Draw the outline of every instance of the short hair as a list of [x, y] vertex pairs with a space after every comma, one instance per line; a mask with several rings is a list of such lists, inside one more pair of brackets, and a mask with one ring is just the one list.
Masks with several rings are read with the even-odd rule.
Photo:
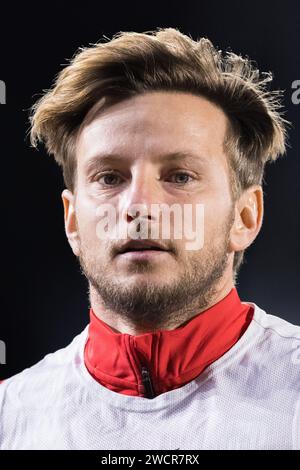
[[[136, 95], [151, 91], [181, 91], [204, 97], [221, 108], [227, 117], [228, 127], [224, 142], [224, 149], [229, 160], [229, 169], [233, 201], [246, 189], [254, 184], [262, 185], [264, 168], [267, 161], [275, 161], [278, 156], [284, 154], [286, 150], [287, 128], [290, 123], [283, 118], [281, 99], [282, 91], [270, 91], [267, 84], [272, 81], [272, 72], [260, 72], [249, 58], [238, 55], [228, 50], [224, 52], [216, 48], [209, 39], [203, 37], [196, 40], [182, 33], [176, 28], [158, 28], [155, 30], [142, 33], [134, 32], [118, 32], [111, 40], [80, 48], [67, 65], [57, 76], [51, 88], [32, 106], [30, 120], [31, 124], [30, 135], [31, 145], [36, 147], [39, 142], [43, 142], [48, 153], [53, 155], [55, 159], [62, 168], [66, 187], [74, 192], [76, 181], [76, 140], [89, 111], [102, 99], [105, 107]], [[244, 259], [244, 251], [235, 252], [233, 268], [236, 274]]]

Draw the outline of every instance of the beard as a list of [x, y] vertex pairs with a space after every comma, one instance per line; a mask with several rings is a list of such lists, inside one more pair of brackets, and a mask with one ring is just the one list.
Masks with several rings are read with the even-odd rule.
[[146, 330], [153, 330], [170, 328], [176, 324], [180, 326], [198, 313], [208, 308], [211, 304], [218, 291], [218, 285], [228, 265], [228, 257], [229, 235], [235, 213], [231, 212], [222, 228], [223, 237], [217, 246], [206, 247], [181, 261], [178, 251], [175, 246], [171, 255], [177, 257], [177, 262], [184, 267], [177, 279], [167, 282], [161, 279], [159, 283], [149, 280], [154, 269], [151, 260], [141, 260], [128, 265], [128, 273], [149, 273], [149, 278], [126, 284], [117, 279], [117, 275], [110, 272], [107, 268], [108, 263], [97, 259], [94, 253], [81, 241], [78, 259], [81, 267], [81, 272], [87, 279], [89, 283], [89, 289], [104, 308], [119, 316], [130, 325]]

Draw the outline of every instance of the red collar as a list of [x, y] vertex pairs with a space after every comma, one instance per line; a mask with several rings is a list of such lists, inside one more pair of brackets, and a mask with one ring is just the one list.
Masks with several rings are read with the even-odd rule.
[[104, 386], [116, 392], [128, 395], [152, 398], [160, 394], [182, 386], [195, 378], [210, 364], [215, 361], [233, 346], [242, 335], [249, 325], [253, 316], [253, 307], [240, 301], [236, 288], [232, 288], [227, 296], [211, 307], [195, 316], [185, 325], [172, 330], [161, 330], [134, 336], [126, 333], [116, 333], [90, 309], [89, 336], [85, 347], [84, 358], [87, 369], [94, 378]]

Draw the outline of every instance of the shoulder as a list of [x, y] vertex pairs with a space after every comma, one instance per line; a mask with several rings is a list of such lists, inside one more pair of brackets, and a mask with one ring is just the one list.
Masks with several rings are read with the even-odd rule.
[[254, 306], [254, 314], [252, 322], [253, 340], [249, 345], [247, 356], [252, 367], [249, 368], [252, 382], [264, 390], [271, 390], [273, 395], [277, 393], [281, 400], [286, 400], [290, 399], [293, 404], [297, 401], [300, 395], [300, 326], [292, 324], [279, 316], [267, 313], [255, 304], [251, 304]]
[[228, 361], [223, 361], [229, 375], [235, 371], [238, 380], [237, 387], [240, 387], [246, 395], [249, 391], [249, 384], [251, 384], [252, 392], [258, 393], [262, 396], [274, 398], [277, 393], [279, 400], [290, 400], [290, 407], [294, 405], [300, 394], [300, 327], [289, 322], [278, 316], [267, 313], [253, 302], [246, 302], [254, 308], [253, 318], [245, 333], [232, 349]]
[[42, 405], [43, 398], [47, 398], [48, 403], [52, 395], [54, 398], [62, 384], [66, 382], [66, 378], [75, 373], [77, 366], [81, 363], [82, 357], [81, 353], [87, 337], [87, 325], [84, 330], [74, 338], [70, 344], [52, 353], [47, 354], [42, 360], [30, 367], [25, 369], [21, 372], [3, 381], [0, 385], [0, 415], [3, 410], [4, 404], [13, 406], [15, 410], [19, 407], [34, 406], [38, 407]]
[[[268, 341], [280, 348], [286, 349], [292, 352], [300, 347], [300, 326], [292, 323], [283, 319], [280, 314], [278, 316], [266, 312], [255, 304], [253, 304], [255, 307], [253, 320], [261, 331], [263, 339]], [[300, 353], [299, 356], [300, 359]]]

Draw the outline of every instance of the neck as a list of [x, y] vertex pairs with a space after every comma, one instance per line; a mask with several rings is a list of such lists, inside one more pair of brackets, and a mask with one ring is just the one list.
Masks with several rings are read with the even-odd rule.
[[[208, 299], [204, 303], [202, 299], [197, 299], [192, 303], [186, 303], [188, 304], [184, 310], [174, 312], [174, 321], [165, 324], [158, 329], [172, 330], [184, 325], [188, 321], [195, 316], [211, 307], [228, 295], [231, 290], [235, 286], [232, 278], [227, 279], [222, 279], [214, 288]], [[116, 333], [126, 333], [132, 335], [138, 335], [156, 331], [155, 329], [151, 329], [146, 326], [130, 323], [124, 319], [120, 313], [105, 308], [101, 299], [93, 286], [89, 284], [89, 290], [90, 306], [97, 317], [103, 321]]]
[[89, 372], [100, 384], [113, 391], [127, 395], [140, 396], [146, 398], [151, 398], [184, 385], [199, 376], [206, 368], [229, 350], [239, 339], [247, 329], [253, 317], [254, 310], [252, 306], [241, 302], [237, 291], [233, 288], [227, 295], [214, 305], [197, 315], [184, 325], [172, 331], [163, 330], [135, 335], [119, 333], [114, 331], [90, 309], [90, 316], [89, 333], [84, 352], [84, 361]]

